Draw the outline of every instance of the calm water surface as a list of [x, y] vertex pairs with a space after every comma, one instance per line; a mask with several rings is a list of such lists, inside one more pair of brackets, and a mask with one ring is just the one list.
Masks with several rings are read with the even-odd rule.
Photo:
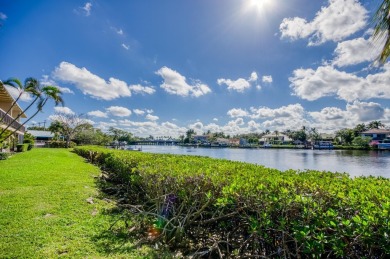
[[143, 152], [191, 155], [205, 156], [224, 159], [246, 162], [263, 165], [267, 167], [274, 168], [284, 171], [290, 169], [298, 169], [302, 170], [307, 169], [336, 172], [345, 172], [352, 176], [381, 176], [390, 178], [390, 151], [374, 151], [340, 150], [311, 150], [271, 149], [241, 149], [219, 148], [193, 148], [174, 146], [142, 146]]

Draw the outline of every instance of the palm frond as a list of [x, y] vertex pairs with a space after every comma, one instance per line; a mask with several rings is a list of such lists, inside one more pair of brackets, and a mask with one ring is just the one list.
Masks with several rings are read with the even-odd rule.
[[23, 89], [23, 86], [20, 80], [16, 78], [10, 78], [4, 82], [2, 83], [5, 85], [10, 86], [17, 89]]
[[374, 16], [374, 23], [375, 23], [373, 36], [375, 40], [381, 40], [385, 39], [385, 43], [378, 59], [381, 64], [385, 63], [387, 59], [390, 55], [390, 0], [384, 0], [380, 6], [379, 7]]

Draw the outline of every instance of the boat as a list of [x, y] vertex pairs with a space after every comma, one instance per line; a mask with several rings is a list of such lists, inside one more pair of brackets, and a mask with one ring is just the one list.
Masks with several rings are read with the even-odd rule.
[[381, 150], [390, 150], [390, 139], [388, 138], [387, 138], [383, 140], [379, 143], [378, 144], [378, 149]]
[[142, 151], [142, 146], [140, 147], [135, 147], [137, 146], [133, 147], [129, 147], [125, 150], [132, 151]]
[[331, 141], [316, 141], [312, 147], [312, 149], [333, 149], [334, 147]]

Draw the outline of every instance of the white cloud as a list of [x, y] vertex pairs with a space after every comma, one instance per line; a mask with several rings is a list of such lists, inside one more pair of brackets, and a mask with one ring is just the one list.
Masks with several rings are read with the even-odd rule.
[[156, 90], [152, 87], [147, 86], [143, 86], [139, 84], [136, 85], [131, 85], [130, 84], [129, 89], [132, 91], [136, 93], [145, 94], [150, 94], [150, 95], [154, 93], [155, 93]]
[[247, 123], [248, 125], [249, 131], [252, 132], [260, 131], [261, 126], [260, 124], [255, 122], [255, 121], [252, 120]]
[[71, 89], [64, 87], [56, 86], [62, 93], [69, 94], [74, 94], [74, 93]]
[[130, 46], [123, 43], [121, 45], [124, 49], [129, 50]]
[[163, 127], [169, 129], [174, 130], [179, 128], [177, 125], [169, 122], [165, 122], [161, 124]]
[[309, 45], [319, 45], [329, 41], [340, 41], [362, 29], [366, 26], [366, 22], [368, 17], [368, 11], [362, 6], [360, 2], [356, 0], [328, 0], [328, 6], [324, 7], [316, 14], [315, 18], [311, 22], [299, 17], [289, 18], [285, 18], [280, 25], [281, 37], [296, 40], [300, 38], [306, 38], [310, 36], [309, 41]]
[[380, 104], [372, 102], [362, 102], [356, 101], [351, 104], [347, 104], [347, 109], [350, 113], [355, 114], [358, 116], [359, 121], [368, 122], [368, 121], [379, 120], [383, 118], [385, 114], [385, 110]]
[[292, 104], [285, 106], [279, 107], [281, 108], [272, 109], [268, 107], [261, 107], [257, 108], [251, 107], [250, 110], [253, 113], [248, 116], [254, 119], [276, 118], [281, 117], [298, 119], [296, 118], [303, 118], [304, 114], [304, 109], [301, 104], [296, 103], [298, 104]]
[[113, 30], [116, 34], [121, 35], [125, 34], [124, 33], [124, 32], [120, 27], [119, 29], [113, 26], [109, 27], [112, 29], [110, 30]]
[[61, 87], [57, 85], [58, 84], [47, 75], [43, 75], [41, 80], [40, 81], [42, 85], [47, 86], [49, 85], [57, 87], [62, 93], [69, 94], [74, 94], [74, 92], [70, 89], [65, 87]]
[[214, 119], [212, 120], [217, 122], [218, 120], [218, 118], [212, 118]]
[[145, 118], [148, 120], [152, 121], [156, 121], [160, 118], [158, 116], [150, 115], [152, 114], [147, 114]]
[[[372, 38], [367, 39], [363, 38], [357, 38], [355, 39], [346, 41], [338, 43], [338, 44], [334, 52], [335, 57], [332, 63], [334, 65], [340, 67], [359, 64], [363, 62], [370, 62], [375, 60], [379, 56], [380, 50], [373, 42]], [[377, 42], [377, 44], [383, 46], [383, 43]]]
[[254, 72], [256, 71], [252, 72], [250, 77], [248, 81], [253, 82], [257, 81], [258, 80], [258, 76], [256, 72]]
[[145, 114], [145, 111], [138, 109], [133, 109], [133, 111], [135, 114], [140, 116]]
[[199, 97], [206, 94], [211, 92], [211, 89], [207, 85], [203, 84], [198, 80], [195, 80], [193, 85], [189, 85], [186, 81], [186, 78], [180, 74], [176, 71], [164, 66], [157, 71], [156, 74], [161, 76], [164, 81], [160, 86], [162, 88], [168, 93], [185, 97], [190, 95], [195, 97]]
[[337, 107], [324, 107], [321, 111], [309, 112], [308, 113], [312, 120], [311, 127], [315, 127], [325, 132], [328, 131], [333, 132], [340, 129], [345, 128], [352, 128], [361, 123], [366, 123], [375, 120], [380, 120], [384, 122], [390, 121], [386, 118], [390, 113], [383, 107], [380, 104], [372, 102], [366, 102], [354, 101], [353, 103], [345, 105], [347, 109], [343, 110]]
[[91, 2], [87, 2], [82, 8], [83, 11], [84, 9], [85, 15], [86, 16], [90, 16], [91, 12], [92, 4]]
[[1, 12], [0, 13], [0, 20], [6, 21], [5, 20], [7, 19], [7, 15]]
[[273, 81], [273, 79], [271, 75], [266, 75], [268, 76], [263, 76], [262, 78], [262, 82], [265, 83], [271, 84]]
[[189, 125], [189, 128], [194, 130], [196, 133], [197, 134], [202, 131], [203, 131], [204, 126], [203, 123], [198, 121], [199, 122], [197, 122], [193, 124]]
[[70, 109], [71, 108], [66, 107], [54, 107], [55, 112], [64, 114], [73, 115], [76, 113], [74, 112]]
[[298, 104], [292, 104], [273, 109], [268, 107], [258, 107], [260, 108], [251, 107], [249, 112], [243, 110], [234, 108], [227, 112], [230, 117], [247, 117], [253, 119], [244, 126], [245, 124], [242, 118], [231, 121], [226, 125], [223, 128], [227, 127], [231, 134], [246, 133], [268, 129], [272, 130], [299, 129], [303, 126], [308, 124], [307, 114], [305, 110], [302, 105], [297, 103]]
[[151, 109], [146, 109], [146, 112], [148, 113], [152, 113], [155, 112]]
[[220, 85], [224, 84], [227, 85], [229, 90], [234, 90], [238, 92], [243, 92], [247, 89], [251, 87], [251, 86], [250, 82], [245, 79], [241, 78], [238, 79], [233, 81], [234, 80], [226, 79], [218, 79], [217, 83]]
[[366, 77], [361, 77], [341, 71], [337, 70], [331, 66], [321, 66], [316, 69], [318, 70], [308, 69], [298, 69], [293, 72], [293, 77], [289, 78], [293, 92], [297, 96], [303, 99], [312, 101], [327, 96], [333, 96], [335, 95], [339, 98], [351, 102], [355, 100], [367, 100], [373, 98], [390, 99], [390, 63], [386, 63], [377, 74], [371, 74]]
[[79, 68], [72, 64], [67, 62], [61, 62], [59, 66], [54, 69], [53, 75], [56, 79], [73, 84], [83, 92], [83, 94], [90, 95], [94, 98], [98, 99], [109, 100], [115, 99], [121, 97], [126, 97], [131, 96], [130, 90], [126, 82], [111, 77], [108, 82], [96, 75], [92, 73], [85, 68]]
[[229, 110], [227, 113], [227, 115], [233, 118], [238, 117], [244, 117], [248, 115], [248, 112], [242, 109], [232, 108], [234, 109]]
[[251, 82], [256, 82], [258, 78], [258, 76], [256, 72], [252, 72], [249, 78], [248, 79], [240, 78], [236, 80], [227, 79], [221, 78], [217, 80], [218, 85], [222, 85], [223, 84], [227, 85], [229, 90], [234, 90], [238, 92], [243, 92], [248, 89], [252, 86]]
[[105, 109], [111, 114], [111, 115], [119, 117], [126, 117], [131, 115], [133, 113], [130, 110], [124, 107], [116, 106], [112, 106]]
[[108, 116], [106, 112], [103, 112], [99, 110], [95, 110], [97, 111], [91, 111], [87, 113], [87, 115], [101, 118], [108, 118]]
[[233, 121], [229, 121], [228, 124], [230, 126], [239, 126], [244, 125], [244, 120], [241, 118], [237, 118], [237, 119]]
[[[14, 87], [6, 86], [5, 87], [10, 94], [14, 99], [17, 99], [20, 94], [20, 91]], [[23, 92], [19, 100], [21, 101], [28, 102], [33, 100], [32, 96], [29, 94], [25, 92]]]

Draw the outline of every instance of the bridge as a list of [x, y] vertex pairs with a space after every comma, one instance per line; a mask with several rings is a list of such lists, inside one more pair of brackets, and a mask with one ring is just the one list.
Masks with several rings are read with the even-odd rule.
[[180, 143], [180, 141], [176, 140], [140, 140], [136, 141], [133, 141], [128, 143], [128, 145], [162, 145], [169, 146], [176, 145]]

